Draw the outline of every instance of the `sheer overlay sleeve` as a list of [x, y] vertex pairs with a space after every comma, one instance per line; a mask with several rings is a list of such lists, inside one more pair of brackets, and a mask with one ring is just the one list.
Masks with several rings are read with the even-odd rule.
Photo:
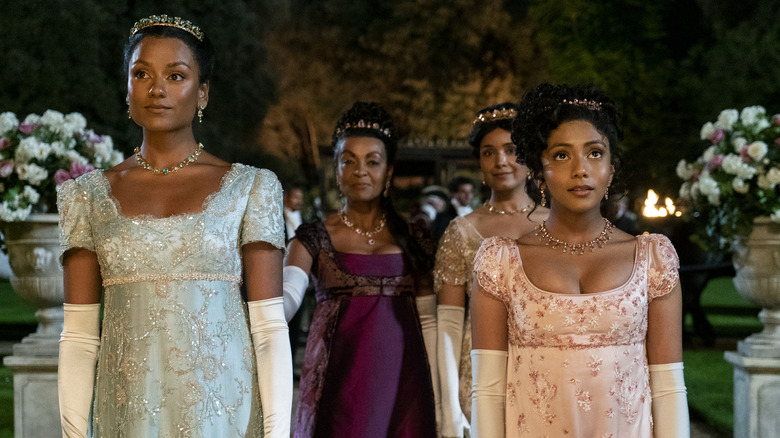
[[474, 261], [474, 270], [475, 280], [487, 293], [508, 305], [510, 304], [510, 290], [508, 286], [509, 279], [513, 271], [510, 267], [514, 264], [520, 263], [514, 241], [508, 238], [500, 237], [492, 237], [485, 240], [478, 251]]
[[246, 211], [244, 216], [241, 233], [241, 245], [259, 241], [263, 241], [285, 251], [284, 226], [282, 200], [282, 190], [281, 185], [274, 173], [266, 169], [259, 169], [256, 173], [250, 193]]
[[464, 241], [459, 224], [460, 221], [456, 218], [447, 227], [440, 241], [436, 255], [434, 271], [434, 291], [438, 294], [444, 284], [459, 286], [465, 284], [467, 280], [467, 276], [472, 274], [472, 267], [468, 264], [464, 258]]
[[59, 226], [61, 247], [64, 252], [72, 248], [84, 248], [91, 251], [95, 251], [90, 221], [91, 205], [88, 193], [77, 180], [68, 180], [61, 185], [57, 193], [57, 204], [60, 217], [60, 222]]
[[650, 259], [648, 277], [648, 300], [663, 296], [670, 293], [679, 280], [679, 261], [678, 256], [671, 242], [666, 236], [658, 234], [649, 235], [649, 246], [648, 250]]

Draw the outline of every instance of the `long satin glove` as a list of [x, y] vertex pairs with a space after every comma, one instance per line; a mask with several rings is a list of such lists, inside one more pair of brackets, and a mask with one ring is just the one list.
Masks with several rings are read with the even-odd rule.
[[461, 408], [460, 402], [459, 365], [461, 357], [465, 311], [464, 307], [449, 305], [439, 305], [437, 309], [438, 325], [438, 337], [437, 350], [441, 399], [441, 436], [448, 438], [463, 438], [470, 425]]
[[284, 310], [286, 321], [289, 322], [294, 316], [300, 307], [307, 288], [309, 283], [309, 277], [300, 267], [290, 265], [283, 268], [283, 288]]
[[499, 350], [484, 350], [479, 349], [471, 351], [472, 369], [472, 395], [471, 438], [501, 438], [505, 436], [505, 406], [507, 379], [507, 370], [508, 352]]
[[421, 325], [422, 333], [431, 374], [431, 380], [433, 388], [437, 431], [439, 430], [440, 424], [440, 405], [439, 382], [437, 362], [437, 327], [436, 304], [437, 299], [436, 295], [432, 294], [415, 298]]
[[686, 438], [690, 436], [690, 428], [689, 415], [683, 371], [683, 362], [649, 365], [649, 375], [652, 403], [654, 438]]
[[292, 374], [292, 361], [288, 331], [288, 327], [285, 319], [283, 297], [252, 301], [248, 303], [250, 326], [256, 357], [258, 380], [263, 416], [264, 437], [269, 438], [289, 438], [290, 434], [293, 387]]
[[58, 396], [63, 438], [86, 438], [89, 425], [89, 419], [95, 384], [95, 367], [99, 345], [99, 320], [100, 304], [65, 304], [64, 305], [64, 323], [59, 344], [58, 379]]

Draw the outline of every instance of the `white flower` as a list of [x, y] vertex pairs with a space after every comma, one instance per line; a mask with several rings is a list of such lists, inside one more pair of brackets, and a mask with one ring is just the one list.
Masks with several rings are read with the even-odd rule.
[[702, 156], [703, 159], [705, 163], [710, 162], [715, 155], [718, 151], [718, 146], [714, 145], [706, 149]]
[[700, 131], [700, 136], [701, 140], [708, 140], [716, 130], [717, 129], [713, 123], [709, 122], [706, 122], [702, 127]]
[[115, 166], [119, 164], [123, 161], [124, 161], [124, 157], [122, 153], [118, 150], [114, 150], [112, 153], [111, 160], [109, 163], [111, 166]]
[[36, 124], [40, 121], [41, 117], [36, 114], [30, 114], [24, 118], [23, 124]]
[[688, 200], [692, 200], [691, 193], [691, 183], [688, 181], [684, 181], [686, 182], [683, 182], [679, 190], [679, 196], [684, 199]]
[[735, 109], [726, 109], [721, 112], [716, 123], [716, 126], [724, 130], [731, 130], [733, 125], [739, 118], [739, 112]]
[[720, 197], [720, 189], [716, 181], [710, 177], [710, 173], [705, 171], [701, 175], [699, 182], [699, 190], [701, 194], [707, 197], [709, 203], [717, 207], [720, 203], [719, 195]]
[[73, 133], [80, 132], [86, 129], [87, 122], [83, 115], [79, 113], [76, 112], [68, 114], [65, 118], [65, 123], [69, 130]]
[[767, 175], [763, 174], [758, 176], [757, 180], [757, 184], [759, 188], [767, 190], [772, 189], [774, 186], [767, 176]]
[[5, 112], [0, 115], [0, 135], [4, 135], [5, 133], [13, 130], [17, 128], [19, 124], [19, 122], [15, 114], [11, 112]]
[[52, 110], [46, 110], [42, 116], [41, 115], [40, 121], [43, 125], [51, 127], [61, 126], [65, 124], [65, 119], [64, 114], [58, 111]]
[[756, 174], [756, 169], [744, 163], [740, 156], [732, 154], [728, 154], [723, 158], [722, 167], [725, 172], [729, 174], [734, 175], [742, 179], [747, 180], [751, 179]]
[[96, 161], [100, 164], [109, 162], [113, 151], [110, 144], [106, 142], [103, 142], [94, 144], [94, 152]]
[[776, 209], [770, 216], [771, 221], [778, 223], [780, 223], [780, 209]]
[[13, 221], [17, 221], [25, 219], [30, 214], [32, 209], [32, 205], [28, 205], [25, 209], [19, 209], [19, 207], [14, 205], [10, 205], [6, 200], [0, 206], [0, 220], [9, 222]]
[[764, 157], [768, 151], [768, 147], [766, 143], [762, 141], [757, 141], [750, 144], [747, 151], [748, 155], [752, 158], [757, 161]]
[[747, 144], [747, 140], [743, 137], [736, 137], [732, 140], [732, 144], [735, 152], [740, 153], [742, 149], [742, 147], [746, 145]]
[[65, 146], [62, 142], [58, 141], [54, 141], [50, 146], [51, 146], [51, 152], [55, 154], [56, 156], [60, 157], [65, 156], [67, 150]]
[[770, 182], [773, 186], [774, 188], [774, 185], [780, 184], [780, 169], [777, 168], [779, 167], [772, 167], [768, 172], [767, 170], [766, 176]]
[[16, 169], [20, 180], [28, 181], [31, 184], [35, 185], [39, 185], [41, 181], [45, 180], [48, 176], [48, 171], [45, 169], [35, 164], [31, 163], [27, 164], [18, 165]]
[[687, 163], [683, 158], [678, 164], [676, 168], [676, 172], [679, 178], [684, 180], [688, 180], [692, 178], [694, 174], [694, 170], [692, 166]]
[[24, 163], [28, 162], [31, 158], [35, 156], [35, 152], [38, 148], [39, 140], [35, 137], [27, 137], [21, 140], [15, 152], [14, 158], [17, 163]]
[[699, 196], [700, 192], [699, 187], [700, 185], [698, 181], [693, 183], [692, 182], [690, 189], [690, 193], [691, 199], [694, 199]]
[[749, 191], [750, 185], [746, 184], [744, 180], [737, 177], [732, 180], [732, 186], [736, 192], [741, 194], [745, 194]]
[[755, 124], [766, 112], [765, 108], [761, 106], [750, 106], [743, 109], [740, 115], [740, 119], [743, 125], [748, 126]]
[[28, 185], [25, 185], [22, 194], [29, 202], [31, 204], [35, 204], [39, 201], [40, 197], [39, 193], [32, 187]]

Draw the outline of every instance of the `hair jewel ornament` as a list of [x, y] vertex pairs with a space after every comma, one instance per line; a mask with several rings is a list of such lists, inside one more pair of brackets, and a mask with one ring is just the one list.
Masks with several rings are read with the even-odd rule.
[[[586, 108], [590, 110], [597, 111], [601, 110], [602, 103], [587, 99], [564, 99], [559, 103], [562, 105], [568, 105], [581, 106]], [[547, 106], [542, 108], [541, 112], [544, 112], [548, 110], [553, 108], [553, 106]]]
[[336, 136], [340, 135], [344, 133], [350, 129], [370, 129], [376, 131], [381, 134], [387, 137], [391, 137], [391, 132], [389, 128], [381, 128], [378, 122], [368, 122], [361, 119], [356, 122], [349, 122], [345, 123], [343, 127], [336, 127]]
[[516, 110], [512, 108], [507, 108], [503, 109], [498, 109], [485, 111], [477, 115], [472, 124], [489, 122], [502, 120], [511, 119], [515, 118], [517, 114]]
[[199, 27], [188, 20], [185, 20], [179, 17], [170, 17], [165, 14], [160, 15], [152, 15], [146, 18], [143, 18], [136, 22], [130, 32], [130, 37], [134, 36], [139, 31], [145, 28], [153, 26], [165, 26], [174, 27], [186, 31], [202, 42], [205, 35]]

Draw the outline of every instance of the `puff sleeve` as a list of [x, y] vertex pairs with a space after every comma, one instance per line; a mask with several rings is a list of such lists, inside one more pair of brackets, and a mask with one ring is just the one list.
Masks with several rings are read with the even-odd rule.
[[78, 180], [69, 180], [61, 185], [57, 193], [57, 205], [60, 217], [59, 221], [60, 243], [63, 252], [77, 247], [95, 251], [95, 248], [90, 221], [91, 213], [91, 204], [89, 195]]
[[655, 298], [663, 296], [671, 292], [679, 281], [679, 258], [670, 240], [666, 236], [658, 234], [654, 234], [649, 236], [648, 255], [649, 259], [648, 280], [648, 300], [651, 301]]
[[472, 274], [472, 266], [469, 266], [464, 257], [464, 239], [460, 230], [459, 221], [457, 217], [447, 227], [440, 241], [436, 255], [434, 271], [434, 291], [438, 294], [444, 284], [459, 286], [464, 285], [467, 281], [467, 277]]
[[249, 196], [246, 211], [244, 215], [241, 231], [241, 245], [261, 241], [266, 242], [284, 251], [285, 247], [283, 210], [282, 203], [282, 190], [280, 182], [274, 173], [266, 169], [260, 169], [256, 172]]
[[514, 241], [508, 238], [500, 237], [491, 237], [484, 241], [475, 257], [474, 275], [476, 281], [488, 294], [501, 301], [508, 306], [510, 302], [510, 290], [508, 286], [513, 265], [517, 266], [520, 262]]

